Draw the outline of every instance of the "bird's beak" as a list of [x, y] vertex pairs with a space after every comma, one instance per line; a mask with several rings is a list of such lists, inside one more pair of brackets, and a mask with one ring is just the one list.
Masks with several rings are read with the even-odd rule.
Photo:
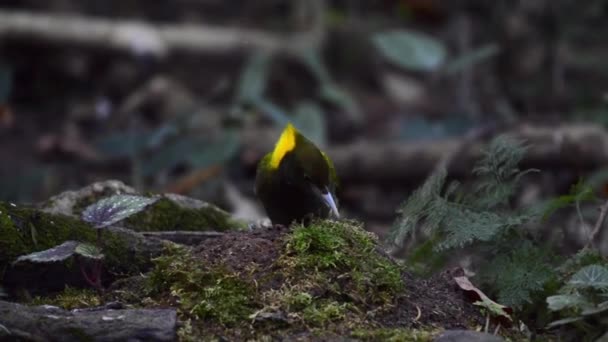
[[326, 193], [322, 193], [321, 195], [326, 204], [328, 205], [331, 210], [332, 214], [337, 218], [340, 218], [338, 210], [334, 199], [331, 192], [326, 189]]

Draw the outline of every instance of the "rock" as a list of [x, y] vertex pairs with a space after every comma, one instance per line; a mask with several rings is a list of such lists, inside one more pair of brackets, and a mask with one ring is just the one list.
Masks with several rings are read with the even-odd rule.
[[504, 339], [498, 336], [486, 333], [466, 330], [447, 330], [441, 334], [432, 341], [437, 342], [504, 342]]
[[106, 180], [108, 181], [97, 182], [75, 191], [66, 191], [52, 197], [41, 205], [43, 211], [50, 214], [61, 214], [71, 216], [77, 216], [77, 209], [83, 210], [88, 204], [93, 204], [96, 200], [116, 194], [135, 194], [136, 192], [133, 188], [126, 185], [122, 182], [117, 180]]

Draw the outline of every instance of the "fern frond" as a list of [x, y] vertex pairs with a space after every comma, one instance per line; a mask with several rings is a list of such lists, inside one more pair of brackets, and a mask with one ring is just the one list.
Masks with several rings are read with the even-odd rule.
[[488, 266], [483, 273], [485, 278], [497, 289], [498, 301], [503, 304], [511, 307], [515, 309], [519, 309], [524, 305], [528, 303], [532, 303], [534, 294], [543, 290], [546, 284], [550, 282], [555, 277], [555, 273], [549, 261], [550, 257], [543, 249], [532, 245], [528, 242], [515, 249], [511, 253], [503, 254], [499, 254]]
[[400, 215], [398, 220], [396, 220], [388, 236], [387, 241], [396, 246], [401, 247], [406, 238], [413, 233], [422, 219], [426, 217], [434, 211], [437, 199], [440, 198], [441, 190], [444, 186], [447, 173], [445, 169], [439, 169], [429, 177], [421, 187], [415, 191], [397, 211]]

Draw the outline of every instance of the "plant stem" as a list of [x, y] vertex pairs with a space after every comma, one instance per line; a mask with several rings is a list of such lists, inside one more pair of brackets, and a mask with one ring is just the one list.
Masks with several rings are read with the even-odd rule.
[[590, 234], [589, 237], [586, 247], [590, 247], [594, 245], [605, 221], [606, 217], [608, 213], [608, 199], [602, 206], [600, 209], [600, 213], [593, 230]]

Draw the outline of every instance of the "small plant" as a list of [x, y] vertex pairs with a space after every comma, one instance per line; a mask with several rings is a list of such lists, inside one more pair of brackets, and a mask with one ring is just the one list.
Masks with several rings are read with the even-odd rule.
[[602, 265], [597, 264], [593, 264], [584, 267], [570, 277], [566, 283], [560, 290], [560, 294], [551, 296], [546, 299], [548, 306], [551, 311], [560, 312], [566, 317], [553, 322], [548, 325], [549, 328], [553, 328], [571, 324], [587, 331], [587, 334], [594, 338], [599, 338], [604, 331], [608, 328], [608, 323], [605, 318], [608, 308], [608, 268]]
[[[407, 257], [412, 270], [431, 271], [444, 265], [448, 253], [464, 251], [476, 256], [473, 260], [473, 269], [477, 274], [473, 280], [491, 296], [495, 297], [500, 304], [485, 305], [485, 309], [514, 309], [513, 317], [526, 321], [533, 328], [576, 326], [586, 337], [597, 338], [599, 330], [606, 330], [605, 315], [608, 311], [608, 263], [592, 248], [608, 214], [608, 202], [602, 206], [598, 219], [592, 230], [587, 231], [589, 237], [587, 245], [577, 253], [566, 258], [557, 255], [557, 247], [540, 240], [529, 227], [544, 221], [557, 210], [570, 207], [576, 210], [582, 227], [588, 227], [581, 213], [581, 203], [596, 199], [592, 188], [581, 181], [573, 187], [568, 195], [560, 196], [542, 207], [518, 209], [512, 205], [512, 199], [523, 176], [534, 170], [519, 170], [518, 165], [525, 155], [526, 147], [517, 141], [503, 136], [492, 141], [473, 170], [476, 180], [469, 189], [455, 182], [446, 185], [446, 170], [438, 169], [399, 209], [400, 214], [389, 237], [388, 243], [398, 247], [424, 236], [423, 241], [414, 241]], [[545, 325], [559, 312], [564, 318]], [[469, 283], [468, 288], [476, 288]]]
[[78, 262], [81, 272], [85, 281], [100, 293], [104, 291], [102, 280], [102, 261], [104, 257], [102, 253], [103, 248], [102, 231], [105, 228], [115, 223], [141, 211], [147, 206], [155, 202], [157, 199], [131, 195], [116, 195], [103, 199], [87, 207], [82, 214], [82, 218], [86, 222], [93, 224], [94, 229], [97, 229], [97, 236], [96, 245], [75, 241], [66, 241], [61, 244], [49, 249], [21, 256], [13, 263], [25, 262], [46, 263], [63, 261], [71, 257], [75, 257]]

